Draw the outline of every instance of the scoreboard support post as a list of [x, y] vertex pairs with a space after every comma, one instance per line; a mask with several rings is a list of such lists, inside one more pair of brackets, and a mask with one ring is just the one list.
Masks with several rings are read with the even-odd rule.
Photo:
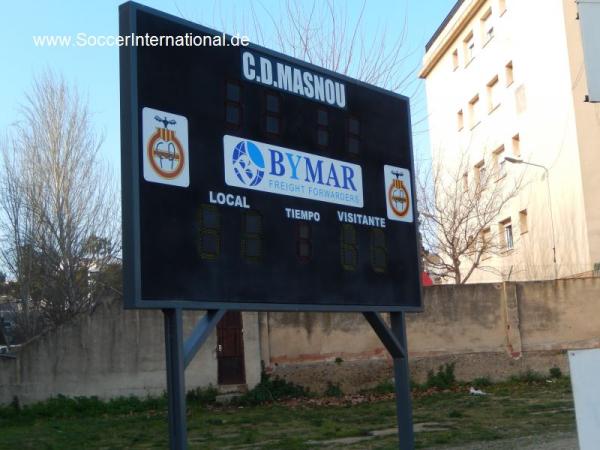
[[169, 446], [171, 450], [187, 450], [186, 396], [185, 385], [185, 380], [182, 310], [178, 308], [174, 309], [163, 309], [165, 333], [165, 346], [167, 377], [168, 411], [169, 439]]
[[[165, 345], [167, 376], [169, 442], [170, 450], [187, 450], [186, 394], [185, 385], [185, 369], [227, 311], [224, 309], [208, 310], [205, 315], [198, 323], [187, 340], [183, 341], [183, 331], [182, 308], [163, 309], [165, 332]], [[389, 328], [378, 312], [363, 312], [363, 314], [393, 358], [399, 450], [414, 450], [414, 438], [408, 357], [405, 316], [404, 312], [391, 312]]]
[[387, 325], [379, 313], [373, 312], [363, 312], [364, 316], [393, 358], [398, 432], [400, 450], [414, 450], [414, 436], [412, 416], [412, 405], [410, 387], [410, 376], [409, 372], [405, 317], [404, 312], [390, 312], [391, 327]]
[[410, 388], [410, 378], [408, 362], [408, 354], [406, 332], [405, 313], [401, 312], [392, 312], [390, 315], [392, 332], [399, 341], [404, 351], [403, 357], [393, 357], [394, 370], [397, 418], [400, 450], [414, 450], [414, 436], [412, 414], [412, 404]]

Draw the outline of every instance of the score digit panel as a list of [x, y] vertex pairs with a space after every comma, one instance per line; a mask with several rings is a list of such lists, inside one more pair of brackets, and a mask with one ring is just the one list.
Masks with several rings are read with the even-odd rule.
[[[207, 309], [347, 311], [406, 311], [421, 310], [420, 270], [415, 211], [408, 99], [253, 45], [247, 47], [145, 46], [121, 48], [123, 231], [125, 306], [131, 308], [161, 308], [178, 307]], [[127, 3], [120, 8], [120, 35], [181, 36], [220, 36], [217, 32], [133, 3]]]

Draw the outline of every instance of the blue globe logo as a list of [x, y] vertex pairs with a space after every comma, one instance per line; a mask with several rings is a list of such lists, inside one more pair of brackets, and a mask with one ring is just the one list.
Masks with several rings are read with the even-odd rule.
[[232, 162], [233, 168], [236, 175], [243, 184], [250, 186], [256, 186], [261, 182], [264, 176], [265, 162], [261, 151], [255, 144], [249, 141], [242, 141], [237, 144], [233, 151]]

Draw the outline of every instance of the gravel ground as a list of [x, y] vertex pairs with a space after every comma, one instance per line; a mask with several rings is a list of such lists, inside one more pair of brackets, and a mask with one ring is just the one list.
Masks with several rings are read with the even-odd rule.
[[426, 450], [517, 450], [579, 450], [577, 439], [577, 435], [574, 431], [567, 433], [552, 433], [541, 436], [531, 436], [499, 441], [493, 441], [469, 444], [458, 447], [437, 447]]

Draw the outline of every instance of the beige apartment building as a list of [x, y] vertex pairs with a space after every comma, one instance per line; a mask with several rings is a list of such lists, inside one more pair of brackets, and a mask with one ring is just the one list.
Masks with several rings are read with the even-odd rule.
[[[441, 161], [448, 165], [467, 152], [473, 173], [487, 169], [512, 177], [522, 174], [526, 181], [518, 196], [512, 199], [497, 218], [495, 238], [503, 248], [502, 252], [489, 257], [484, 263], [495, 270], [477, 271], [468, 282], [490, 282], [504, 280], [531, 280], [598, 275], [600, 259], [600, 105], [586, 102], [587, 83], [575, 0], [460, 0], [455, 6], [428, 43], [420, 75], [426, 82], [430, 135], [433, 163]], [[521, 165], [504, 161], [506, 156], [522, 161]], [[553, 246], [556, 250], [556, 265], [553, 256]]]

